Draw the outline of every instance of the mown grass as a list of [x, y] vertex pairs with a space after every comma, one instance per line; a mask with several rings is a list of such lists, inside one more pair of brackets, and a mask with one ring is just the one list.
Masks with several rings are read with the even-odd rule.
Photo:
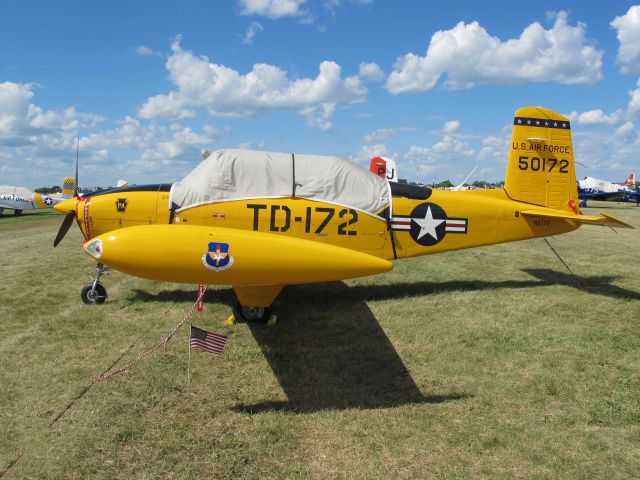
[[[75, 226], [56, 250], [51, 245], [62, 216], [50, 216], [36, 222], [0, 223], [0, 473], [17, 458], [5, 478], [637, 478], [640, 467], [640, 352], [638, 260], [638, 232], [591, 227], [548, 240], [586, 285], [581, 288], [541, 239], [401, 261], [390, 274], [344, 282], [287, 288], [276, 303], [280, 323], [275, 328], [253, 325], [223, 326], [233, 295], [227, 287], [208, 290], [204, 310], [193, 323], [229, 335], [228, 347], [221, 358], [197, 351], [192, 352], [191, 381], [187, 383], [187, 331], [181, 331], [166, 352], [159, 352], [124, 376], [93, 386], [50, 427], [51, 422], [89, 383], [123, 354], [120, 365], [150, 348], [176, 324], [195, 299], [194, 287], [133, 279], [115, 272], [105, 279], [110, 298], [101, 308], [82, 305], [78, 294], [92, 267], [79, 248], [80, 236]], [[595, 207], [640, 228], [640, 207], [594, 203]]]
[[26, 222], [44, 220], [44, 219], [60, 215], [58, 212], [52, 209], [47, 209], [25, 210], [19, 215], [15, 215], [13, 210], [8, 209], [4, 209], [3, 213], [0, 216], [0, 228], [5, 228], [9, 225]]

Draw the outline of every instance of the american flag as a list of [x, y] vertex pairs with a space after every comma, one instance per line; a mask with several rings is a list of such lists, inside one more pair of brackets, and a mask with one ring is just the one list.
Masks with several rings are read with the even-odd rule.
[[190, 348], [199, 348], [215, 354], [222, 354], [227, 338], [226, 336], [220, 334], [208, 332], [191, 325]]

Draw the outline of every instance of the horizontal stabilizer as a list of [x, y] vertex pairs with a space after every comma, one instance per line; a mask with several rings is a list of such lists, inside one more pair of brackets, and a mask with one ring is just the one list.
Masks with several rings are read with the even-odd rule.
[[521, 211], [521, 214], [525, 216], [537, 217], [541, 217], [561, 219], [576, 221], [582, 224], [600, 225], [612, 227], [633, 229], [634, 227], [606, 214], [601, 213], [600, 216], [591, 216], [575, 214], [569, 212], [549, 209], [530, 209]]

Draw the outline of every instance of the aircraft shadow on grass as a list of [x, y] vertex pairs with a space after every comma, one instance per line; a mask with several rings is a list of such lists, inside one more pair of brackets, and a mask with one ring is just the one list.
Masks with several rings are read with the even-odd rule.
[[[287, 397], [287, 401], [266, 401], [250, 405], [240, 404], [232, 409], [244, 413], [259, 413], [265, 411], [282, 411], [305, 413], [328, 410], [389, 408], [409, 404], [431, 403], [435, 404], [467, 398], [470, 394], [462, 393], [424, 395], [415, 383], [403, 362], [366, 303], [365, 289], [354, 295], [348, 293], [350, 288], [341, 282], [316, 285], [288, 287], [278, 300], [278, 315], [285, 320], [275, 328], [268, 328], [263, 324], [248, 324], [249, 328]], [[154, 296], [137, 289], [134, 293], [138, 299], [154, 301], [194, 300], [194, 291], [162, 292]], [[231, 302], [234, 297], [231, 289], [207, 291], [206, 301]]]
[[[270, 329], [261, 324], [249, 324], [249, 328], [287, 397], [287, 401], [266, 401], [249, 405], [241, 404], [232, 408], [237, 411], [249, 413], [278, 410], [305, 413], [324, 410], [362, 408], [368, 409], [387, 408], [410, 404], [447, 402], [471, 397], [466, 393], [442, 394], [423, 394], [415, 383], [405, 365], [366, 303], [371, 300], [398, 299], [452, 291], [486, 290], [502, 288], [527, 288], [560, 284], [575, 286], [575, 280], [571, 275], [548, 269], [525, 269], [537, 280], [487, 282], [477, 281], [423, 282], [368, 286], [348, 286], [342, 282], [287, 287], [277, 302], [276, 307], [285, 325]], [[617, 276], [595, 276], [583, 278], [589, 292], [616, 298], [640, 299], [639, 293], [611, 285]], [[194, 301], [195, 291], [164, 291], [154, 295], [141, 290], [134, 290], [135, 301]], [[207, 290], [206, 302], [232, 303], [235, 298], [231, 289]]]
[[531, 275], [542, 282], [534, 282], [542, 286], [549, 285], [568, 285], [590, 293], [617, 299], [627, 299], [640, 300], [640, 292], [635, 291], [622, 288], [611, 283], [620, 278], [620, 276], [607, 276], [603, 275], [599, 276], [579, 277], [584, 286], [577, 284], [576, 278], [569, 274], [549, 269], [522, 269], [522, 271]]
[[286, 396], [287, 401], [266, 401], [249, 405], [236, 405], [233, 410], [248, 413], [277, 410], [303, 413], [335, 409], [366, 409], [389, 408], [408, 404], [439, 403], [463, 399], [470, 396], [464, 393], [442, 394], [431, 393], [424, 395], [417, 386], [396, 350], [364, 300], [341, 297], [341, 293], [350, 290], [343, 282], [322, 285], [319, 291], [311, 286], [290, 287], [283, 295], [277, 313], [286, 320], [286, 328], [270, 329], [258, 324], [248, 325]]
[[[286, 295], [291, 289], [308, 288], [314, 295], [325, 299], [330, 298], [329, 302], [340, 302], [344, 308], [351, 308], [346, 303], [400, 299], [457, 291], [476, 291], [500, 289], [504, 288], [511, 289], [542, 287], [553, 285], [566, 285], [595, 294], [618, 299], [640, 299], [640, 292], [612, 285], [621, 276], [585, 276], [579, 277], [585, 286], [579, 286], [572, 275], [552, 269], [521, 269], [537, 280], [514, 280], [496, 281], [474, 280], [455, 280], [444, 282], [436, 282], [422, 281], [410, 283], [396, 283], [384, 285], [369, 285], [347, 286], [342, 282], [337, 282], [300, 286], [290, 286], [285, 289], [275, 305], [281, 315], [283, 314], [283, 302], [300, 309], [300, 301], [296, 296]], [[155, 294], [139, 289], [133, 289], [130, 301], [157, 302], [194, 302], [197, 295], [195, 288], [191, 290], [165, 290]], [[231, 304], [236, 300], [232, 288], [215, 288], [206, 290], [205, 302]]]

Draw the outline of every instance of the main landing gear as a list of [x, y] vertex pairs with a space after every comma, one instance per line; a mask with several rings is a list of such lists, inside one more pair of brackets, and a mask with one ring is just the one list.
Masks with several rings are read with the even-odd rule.
[[274, 326], [276, 323], [276, 316], [272, 314], [272, 307], [260, 307], [242, 306], [237, 300], [232, 307], [233, 316], [236, 322], [249, 323], [247, 322], [256, 323], [265, 323], [269, 326]]
[[271, 314], [271, 307], [256, 307], [242, 306], [239, 302], [235, 302], [232, 308], [233, 314], [236, 320], [240, 322], [266, 322]]
[[103, 304], [107, 297], [106, 288], [99, 282], [100, 276], [108, 273], [102, 263], [98, 263], [95, 272], [95, 277], [89, 275], [92, 280], [92, 282], [84, 286], [81, 292], [81, 299], [86, 304]]

